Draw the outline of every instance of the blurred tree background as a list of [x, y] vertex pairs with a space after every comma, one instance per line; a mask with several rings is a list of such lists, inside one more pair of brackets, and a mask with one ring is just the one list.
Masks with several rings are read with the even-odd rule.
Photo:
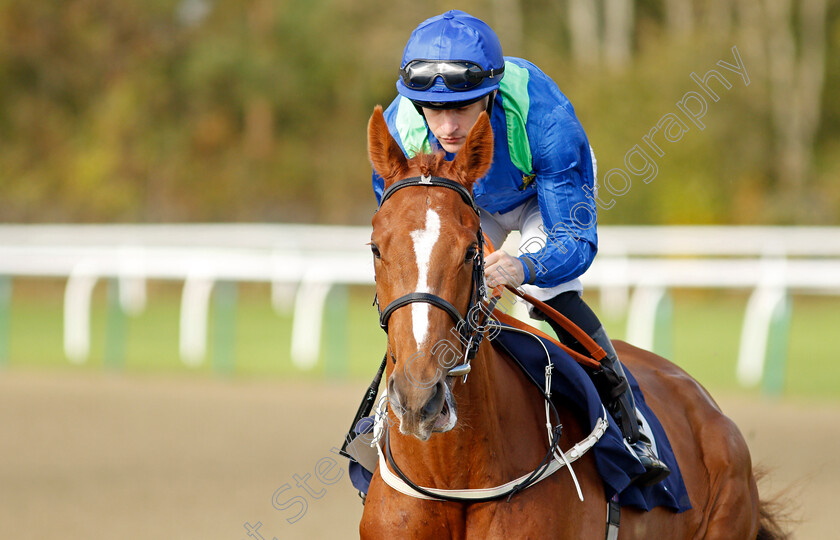
[[[528, 58], [552, 76], [574, 105], [594, 147], [601, 173], [624, 165], [625, 156], [668, 113], [679, 113], [676, 104], [686, 92], [700, 90], [691, 77], [717, 68], [733, 86], [727, 90], [717, 85], [720, 101], [709, 100], [702, 131], [692, 124], [679, 142], [659, 144], [665, 155], [652, 154], [659, 172], [649, 184], [636, 177], [628, 193], [599, 215], [601, 223], [734, 224], [839, 224], [840, 215], [840, 5], [825, 0], [501, 0], [397, 3], [384, 0], [78, 0], [56, 1], [0, 0], [0, 222], [179, 222], [202, 221], [368, 223], [374, 206], [365, 147], [365, 124], [374, 105], [390, 103], [404, 43], [412, 29], [425, 18], [456, 6], [482, 18], [499, 32], [506, 54]], [[720, 60], [734, 64], [732, 47], [737, 47], [751, 83], [715, 64]]]

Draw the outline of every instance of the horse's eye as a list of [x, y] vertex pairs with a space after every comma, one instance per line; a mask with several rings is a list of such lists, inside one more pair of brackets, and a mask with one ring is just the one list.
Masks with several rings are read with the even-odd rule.
[[477, 249], [475, 246], [471, 246], [466, 252], [464, 261], [466, 265], [467, 264], [471, 262], [475, 259], [477, 251]]
[[370, 244], [371, 250], [375, 258], [380, 259], [381, 255], [379, 249], [375, 244], [372, 243]]

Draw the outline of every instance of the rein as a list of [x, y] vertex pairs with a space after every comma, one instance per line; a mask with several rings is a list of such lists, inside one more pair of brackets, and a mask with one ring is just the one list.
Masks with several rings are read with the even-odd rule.
[[[389, 423], [387, 419], [387, 399], [383, 399], [376, 413], [376, 424], [374, 430], [374, 441], [380, 440], [384, 429], [384, 452], [381, 444], [376, 444], [379, 462], [378, 470], [383, 481], [398, 492], [418, 499], [469, 503], [495, 501], [504, 498], [510, 499], [517, 493], [547, 478], [566, 465], [574, 482], [580, 500], [584, 501], [580, 485], [572, 468], [571, 463], [579, 459], [599, 441], [608, 428], [609, 418], [603, 405], [601, 415], [590, 434], [566, 452], [559, 448], [562, 425], [552, 427], [549, 410], [558, 418], [558, 413], [551, 399], [551, 384], [553, 365], [547, 350], [538, 337], [529, 332], [515, 328], [506, 328], [506, 330], [518, 332], [531, 337], [541, 344], [546, 354], [546, 382], [544, 390], [510, 351], [504, 350], [532, 384], [536, 386], [546, 402], [546, 427], [548, 432], [549, 450], [544, 458], [535, 470], [511, 481], [495, 487], [467, 489], [443, 489], [419, 486], [408, 478], [396, 463], [390, 450]], [[393, 474], [387, 465], [394, 469]]]

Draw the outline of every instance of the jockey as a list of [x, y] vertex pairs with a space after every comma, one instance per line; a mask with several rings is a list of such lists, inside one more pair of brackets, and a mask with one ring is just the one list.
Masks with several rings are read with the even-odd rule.
[[[632, 392], [614, 349], [599, 319], [581, 298], [582, 285], [578, 277], [588, 269], [597, 251], [596, 188], [596, 163], [586, 135], [569, 101], [547, 75], [527, 60], [502, 55], [501, 45], [494, 31], [481, 20], [454, 9], [422, 22], [412, 33], [405, 48], [397, 83], [398, 95], [384, 113], [390, 131], [407, 156], [441, 149], [452, 159], [482, 111], [488, 112], [494, 134], [494, 153], [492, 169], [474, 185], [473, 193], [480, 210], [481, 226], [495, 247], [500, 247], [511, 230], [519, 230], [522, 238], [517, 258], [498, 250], [485, 257], [487, 286], [506, 284], [524, 289], [580, 326], [608, 353], [599, 370], [591, 374], [604, 404], [619, 424], [623, 435], [647, 471], [633, 481], [642, 486], [662, 481], [671, 471], [653, 452], [650, 440], [641, 433]], [[568, 346], [581, 347], [566, 331], [551, 320], [547, 321]], [[383, 179], [373, 172], [373, 188], [379, 202], [383, 189]]]

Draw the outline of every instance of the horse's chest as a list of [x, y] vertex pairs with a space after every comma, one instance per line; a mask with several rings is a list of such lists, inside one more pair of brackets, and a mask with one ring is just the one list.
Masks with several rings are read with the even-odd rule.
[[[466, 505], [429, 501], [402, 496], [394, 497], [376, 476], [369, 492], [360, 529], [362, 539], [396, 538], [472, 540], [507, 539], [581, 538], [574, 514], [563, 512], [559, 503], [566, 494], [558, 493], [552, 479], [520, 493], [509, 502], [505, 501]], [[563, 536], [567, 531], [571, 535]]]

